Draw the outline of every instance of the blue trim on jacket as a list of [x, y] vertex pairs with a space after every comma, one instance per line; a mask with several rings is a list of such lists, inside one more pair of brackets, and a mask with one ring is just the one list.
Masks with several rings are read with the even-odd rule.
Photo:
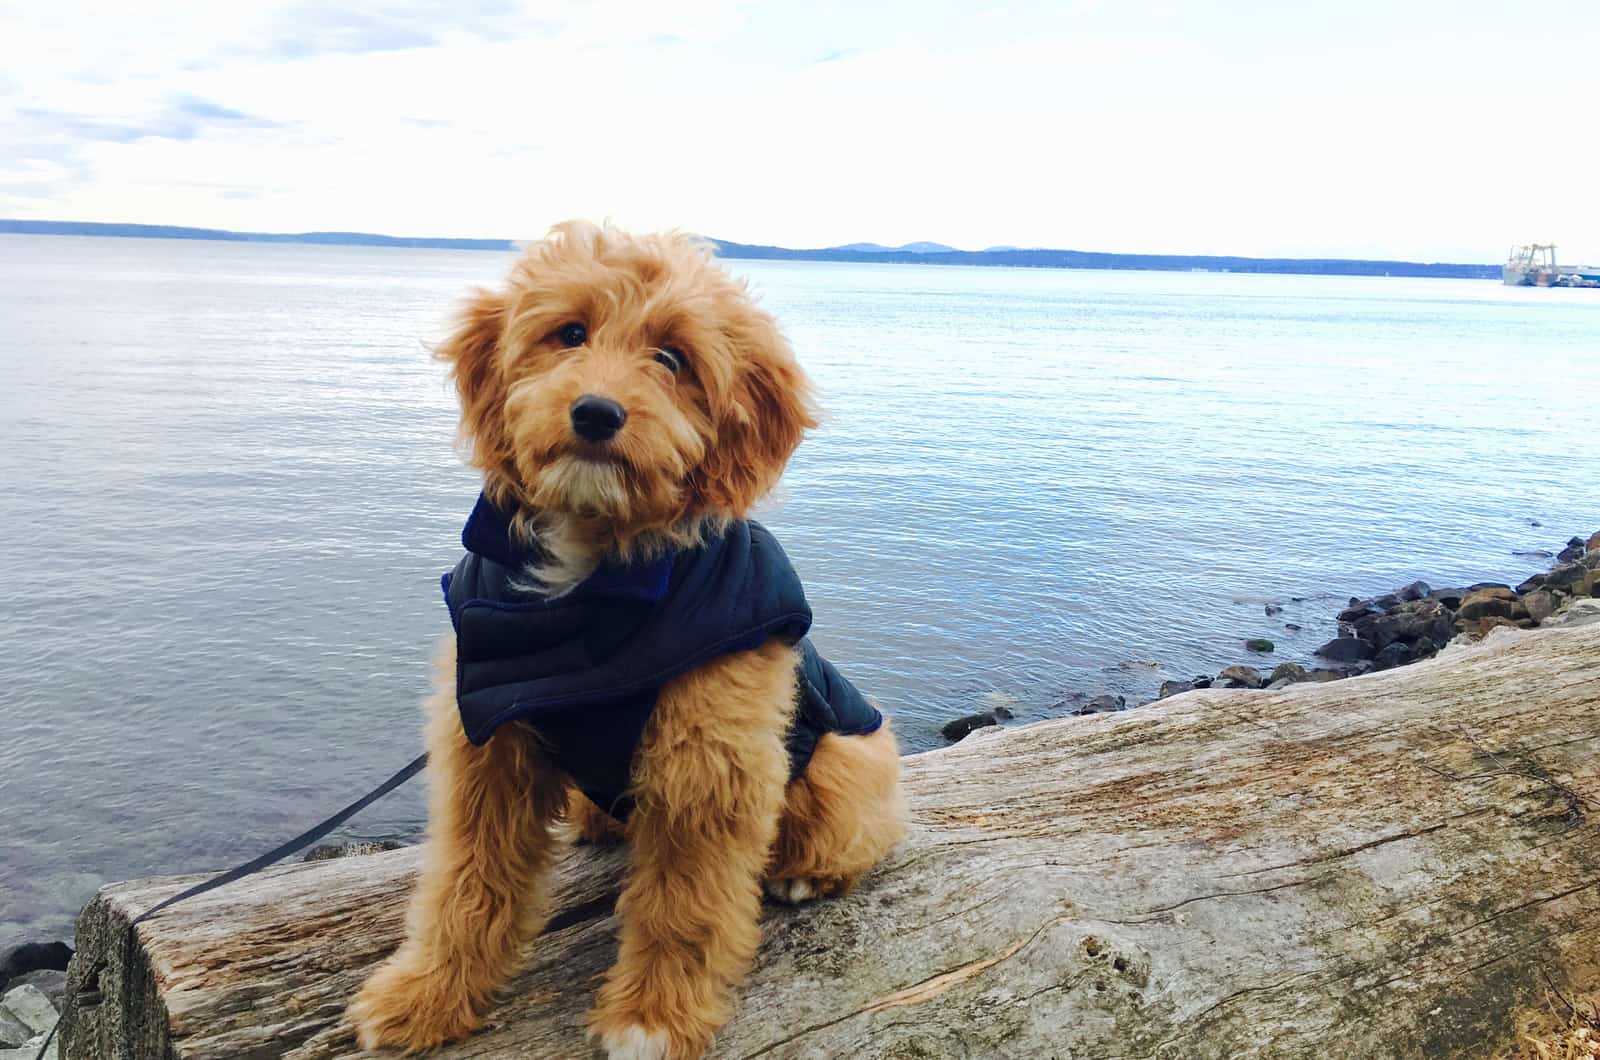
[[457, 636], [457, 701], [469, 741], [482, 746], [499, 726], [513, 720], [529, 722], [582, 790], [604, 810], [624, 817], [631, 764], [662, 684], [717, 657], [756, 648], [773, 638], [801, 646], [795, 723], [787, 738], [792, 777], [802, 773], [822, 733], [865, 734], [878, 729], [883, 717], [804, 639], [813, 619], [800, 582], [777, 540], [758, 523], [742, 520], [700, 546], [634, 565], [607, 561], [574, 589], [554, 599], [511, 586], [541, 554], [513, 539], [508, 518], [480, 495], [461, 537], [468, 553], [440, 582]]

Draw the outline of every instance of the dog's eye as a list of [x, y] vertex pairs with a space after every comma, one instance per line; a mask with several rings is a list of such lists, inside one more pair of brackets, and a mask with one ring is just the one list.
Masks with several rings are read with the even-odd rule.
[[586, 326], [578, 322], [572, 322], [562, 326], [555, 334], [555, 338], [565, 347], [575, 347], [583, 345], [587, 340], [588, 335]]
[[680, 349], [670, 346], [658, 347], [654, 352], [654, 359], [675, 375], [684, 367], [685, 358]]

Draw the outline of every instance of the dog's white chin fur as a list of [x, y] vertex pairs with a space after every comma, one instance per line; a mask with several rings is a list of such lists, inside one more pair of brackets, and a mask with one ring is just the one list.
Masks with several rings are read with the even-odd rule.
[[664, 1060], [669, 1055], [670, 1041], [665, 1031], [649, 1031], [637, 1024], [618, 1032], [608, 1033], [602, 1037], [602, 1044], [606, 1051], [608, 1060]]
[[619, 464], [582, 459], [575, 456], [562, 456], [540, 470], [537, 480], [535, 494], [542, 507], [576, 514], [623, 518], [628, 514], [631, 504], [625, 472]]

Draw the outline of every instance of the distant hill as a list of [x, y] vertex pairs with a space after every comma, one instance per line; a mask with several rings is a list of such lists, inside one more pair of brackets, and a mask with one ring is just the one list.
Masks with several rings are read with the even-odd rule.
[[1046, 268], [1072, 268], [1161, 271], [1201, 271], [1335, 275], [1360, 275], [1500, 279], [1500, 265], [1444, 263], [1423, 263], [1383, 260], [1269, 258], [1218, 256], [1127, 254], [1070, 250], [997, 248], [983, 251], [908, 251], [894, 247], [865, 252], [844, 247], [802, 250], [716, 240], [719, 255], [737, 259], [807, 260], [934, 265], [977, 265]]
[[163, 225], [123, 224], [13, 220], [0, 219], [0, 233], [209, 240], [240, 242], [378, 246], [413, 248], [508, 251], [515, 249], [515, 244], [508, 240], [411, 237], [398, 237], [354, 232], [257, 233]]
[[[982, 251], [960, 251], [937, 243], [917, 242], [893, 249], [868, 242], [821, 249], [795, 249], [711, 239], [721, 257], [736, 259], [838, 261], [846, 262], [1175, 271], [1204, 271], [1500, 279], [1500, 265], [1337, 259], [1257, 258], [1222, 256], [1154, 255], [1043, 249], [993, 248]], [[351, 232], [255, 233], [173, 226], [13, 220], [0, 219], [0, 233], [217, 240], [240, 242], [285, 243], [440, 249], [506, 251], [517, 249], [513, 240], [400, 237]]]
[[937, 243], [924, 241], [909, 243], [899, 247], [889, 247], [874, 243], [853, 243], [826, 249], [853, 251], [867, 253], [883, 253], [900, 252], [920, 254], [954, 252], [956, 248]]

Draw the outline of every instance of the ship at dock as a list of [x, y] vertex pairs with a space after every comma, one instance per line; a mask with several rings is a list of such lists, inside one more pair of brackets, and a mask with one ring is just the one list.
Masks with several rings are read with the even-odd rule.
[[1513, 286], [1600, 288], [1600, 266], [1572, 265], [1557, 265], [1555, 244], [1531, 244], [1512, 247], [1502, 271], [1503, 284]]

